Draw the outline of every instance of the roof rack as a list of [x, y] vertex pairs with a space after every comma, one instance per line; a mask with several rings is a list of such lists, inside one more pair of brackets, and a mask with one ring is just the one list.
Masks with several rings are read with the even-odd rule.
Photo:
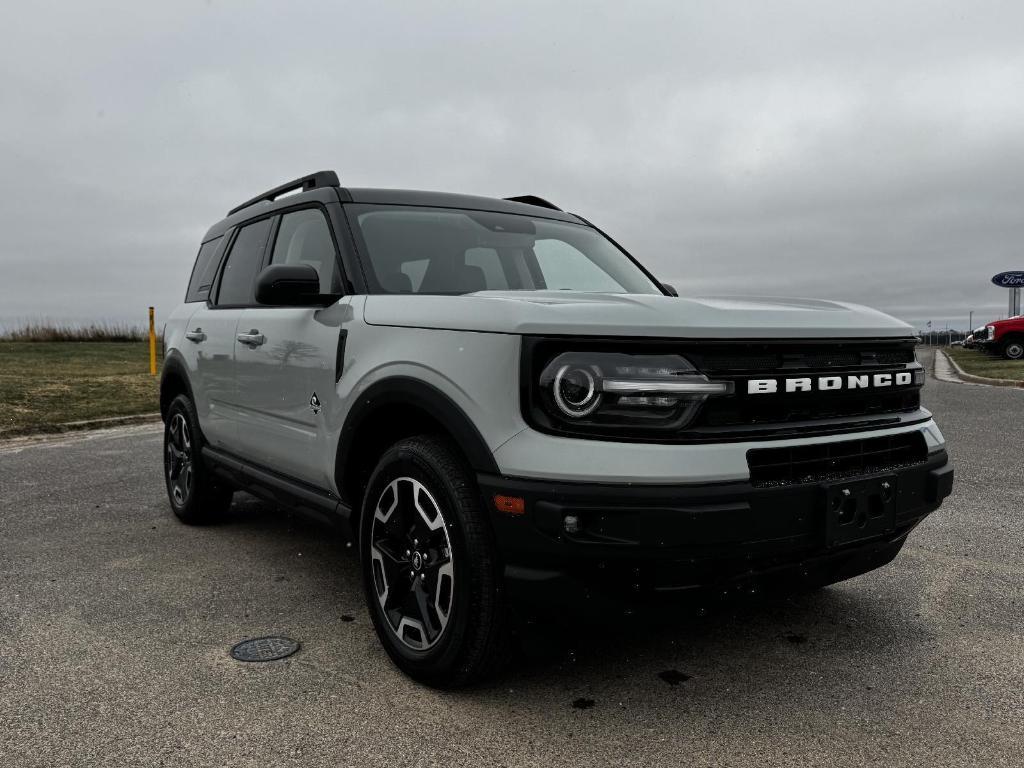
[[291, 181], [267, 191], [231, 209], [226, 215], [230, 216], [243, 209], [260, 202], [271, 201], [286, 193], [300, 190], [305, 191], [325, 187], [339, 187], [340, 183], [337, 174], [333, 171], [319, 171]]
[[537, 196], [531, 195], [525, 195], [521, 196], [509, 197], [503, 199], [510, 201], [522, 203], [535, 206], [542, 207], [558, 211], [563, 210], [550, 202]]

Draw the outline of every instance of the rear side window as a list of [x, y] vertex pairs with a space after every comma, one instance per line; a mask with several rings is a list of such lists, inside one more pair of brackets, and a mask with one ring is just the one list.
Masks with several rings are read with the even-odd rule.
[[198, 253], [185, 299], [186, 303], [204, 301], [208, 299], [211, 287], [214, 280], [219, 262], [217, 258], [222, 240], [222, 236], [203, 243]]
[[254, 285], [256, 276], [261, 264], [269, 233], [271, 220], [265, 219], [240, 228], [229, 253], [221, 278], [217, 301], [217, 305], [248, 305], [254, 302]]

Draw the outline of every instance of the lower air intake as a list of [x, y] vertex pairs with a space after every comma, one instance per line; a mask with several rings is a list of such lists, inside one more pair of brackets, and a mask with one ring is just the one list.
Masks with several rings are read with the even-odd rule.
[[854, 476], [875, 474], [922, 463], [927, 459], [927, 447], [923, 433], [919, 431], [895, 435], [791, 447], [755, 449], [748, 451], [747, 458], [752, 486], [764, 487], [828, 481]]

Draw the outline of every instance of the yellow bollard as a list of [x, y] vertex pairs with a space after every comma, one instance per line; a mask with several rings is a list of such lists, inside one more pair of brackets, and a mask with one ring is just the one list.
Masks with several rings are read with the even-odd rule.
[[150, 362], [150, 374], [154, 377], [157, 373], [156, 344], [154, 307], [149, 307], [149, 340]]

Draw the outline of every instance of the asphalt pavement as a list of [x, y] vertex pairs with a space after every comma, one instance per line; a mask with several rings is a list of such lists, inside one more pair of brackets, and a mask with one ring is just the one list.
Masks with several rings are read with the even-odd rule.
[[[590, 627], [567, 639], [552, 635], [547, 653], [543, 629], [500, 679], [471, 691], [439, 692], [414, 684], [393, 668], [377, 641], [365, 610], [355, 556], [325, 531], [249, 497], [240, 497], [228, 522], [204, 529], [181, 526], [169, 511], [161, 476], [160, 431], [152, 425], [44, 440], [0, 444], [0, 766], [129, 765], [208, 766], [331, 766], [782, 765], [1021, 765], [1024, 760], [1024, 458], [1021, 427], [1024, 392], [930, 380], [924, 394], [949, 442], [957, 473], [954, 495], [915, 532], [896, 562], [878, 571], [811, 595], [731, 605], [653, 628]], [[284, 661], [248, 665], [229, 658], [230, 647], [241, 639], [279, 633], [300, 641], [303, 649]]]

